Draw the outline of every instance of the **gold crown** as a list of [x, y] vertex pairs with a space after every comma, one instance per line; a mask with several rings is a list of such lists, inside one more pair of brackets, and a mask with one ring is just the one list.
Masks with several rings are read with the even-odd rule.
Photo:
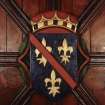
[[35, 32], [40, 29], [48, 27], [54, 27], [52, 26], [60, 27], [68, 29], [73, 32], [76, 32], [77, 28], [77, 24], [70, 21], [70, 17], [68, 15], [68, 17], [64, 19], [60, 19], [57, 15], [56, 11], [54, 15], [51, 19], [48, 19], [43, 16], [41, 18], [38, 22], [35, 22], [31, 21], [32, 29], [33, 32]]

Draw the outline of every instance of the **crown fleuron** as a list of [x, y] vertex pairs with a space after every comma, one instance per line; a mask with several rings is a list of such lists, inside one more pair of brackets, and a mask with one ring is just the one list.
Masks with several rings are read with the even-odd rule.
[[43, 16], [41, 18], [38, 22], [35, 22], [31, 21], [32, 29], [33, 32], [35, 32], [40, 29], [48, 27], [54, 27], [52, 26], [60, 27], [68, 29], [73, 32], [76, 32], [77, 28], [77, 24], [70, 21], [70, 17], [68, 15], [68, 17], [64, 19], [60, 19], [57, 15], [57, 14], [56, 12], [52, 18], [48, 19]]

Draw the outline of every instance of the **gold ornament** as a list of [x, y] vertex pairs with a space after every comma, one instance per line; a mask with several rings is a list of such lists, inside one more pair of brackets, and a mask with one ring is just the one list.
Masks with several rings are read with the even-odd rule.
[[[73, 51], [73, 47], [69, 46], [68, 45], [67, 40], [65, 38], [62, 43], [62, 46], [58, 47], [59, 54], [61, 54], [62, 50], [64, 52], [62, 53], [64, 54], [60, 55], [61, 59], [62, 64], [64, 61], [64, 65], [65, 64], [69, 63], [71, 55], [71, 54]], [[69, 52], [69, 55], [66, 53]]]
[[[52, 70], [51, 74], [51, 78], [45, 78], [44, 83], [45, 81], [45, 84], [46, 88], [47, 86], [49, 91], [49, 95], [52, 94], [53, 98], [54, 96], [55, 98], [56, 94], [60, 93], [59, 88], [60, 90], [61, 78], [56, 78], [56, 74], [54, 70]], [[48, 84], [52, 85], [48, 87], [49, 86], [48, 85]]]
[[[42, 54], [41, 57], [39, 57], [40, 53], [38, 49], [35, 49], [35, 51], [36, 57], [38, 62], [39, 60], [39, 64], [43, 64], [44, 68], [46, 66], [47, 60]], [[50, 52], [52, 52], [52, 49], [49, 45], [48, 47], [45, 39], [44, 37], [42, 40], [42, 45]]]

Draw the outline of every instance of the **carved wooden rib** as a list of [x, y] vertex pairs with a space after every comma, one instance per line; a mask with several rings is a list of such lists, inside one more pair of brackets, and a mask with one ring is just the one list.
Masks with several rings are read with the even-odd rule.
[[99, 0], [101, 1], [97, 0], [91, 0], [91, 1], [88, 6], [83, 12], [79, 18], [78, 31], [80, 34], [84, 32], [87, 28], [88, 27], [92, 24], [90, 23], [94, 23], [92, 22], [97, 18], [95, 17], [99, 16], [101, 10], [102, 11], [104, 9], [105, 5], [105, 0]]
[[17, 52], [0, 52], [0, 66], [3, 66], [1, 67], [6, 66], [8, 67], [9, 66], [17, 66], [18, 64], [17, 59], [19, 55], [19, 53]]
[[0, 0], [0, 4], [3, 8], [10, 16], [15, 22], [19, 27], [25, 34], [26, 35], [30, 32], [31, 28], [29, 19], [28, 18], [24, 12], [20, 9], [19, 10], [19, 6], [15, 3], [15, 0]]
[[101, 66], [105, 66], [105, 53], [104, 52], [98, 53], [99, 52], [90, 54], [91, 59], [90, 64], [91, 65], [95, 66], [96, 65]]
[[[31, 31], [30, 21], [24, 13], [23, 10], [22, 12], [20, 8], [19, 10], [19, 8], [14, 1], [15, 0], [0, 0], [0, 3], [1, 5], [5, 10], [11, 17], [16, 23], [20, 28], [26, 35]], [[73, 92], [76, 97], [81, 103], [83, 105], [96, 105], [95, 101], [93, 99], [81, 84], [80, 86], [74, 89]], [[17, 104], [15, 103], [15, 105], [19, 105]], [[19, 97], [18, 98], [19, 100]]]
[[[17, 66], [18, 65], [17, 62], [18, 64], [17, 60], [19, 56], [19, 52], [0, 52], [0, 67], [7, 66], [7, 67], [10, 66]], [[92, 53], [94, 54], [90, 54], [90, 65], [96, 66], [95, 65], [101, 66], [105, 66], [105, 53]]]

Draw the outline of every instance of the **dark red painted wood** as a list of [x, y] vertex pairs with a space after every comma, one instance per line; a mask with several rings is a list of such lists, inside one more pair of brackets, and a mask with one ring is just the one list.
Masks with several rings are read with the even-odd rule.
[[[41, 95], [35, 94], [34, 94], [31, 100], [31, 105], [77, 105], [78, 103], [74, 96], [70, 95], [66, 96], [65, 98], [61, 100], [56, 102], [55, 104], [55, 102], [53, 103], [49, 102], [46, 97]], [[41, 101], [39, 101], [40, 98]]]
[[7, 52], [18, 52], [21, 44], [22, 42], [22, 33], [20, 29], [19, 28], [9, 16], [7, 16]]
[[4, 10], [0, 7], [0, 52], [5, 52], [6, 50], [6, 15]]
[[39, 4], [39, 0], [29, 0], [31, 1], [27, 0], [23, 0], [23, 9], [25, 12], [30, 18], [34, 16], [39, 13], [39, 8], [40, 8]]
[[[17, 27], [13, 21], [12, 21], [8, 16], [6, 21], [6, 14], [3, 9], [2, 10], [0, 6], [0, 51], [4, 52], [9, 51], [14, 51], [12, 52], [18, 51], [19, 46], [22, 40], [20, 36], [21, 36], [22, 33], [21, 32]], [[19, 70], [16, 70], [16, 74], [12, 74], [11, 76], [11, 73], [14, 73], [15, 69], [14, 67], [13, 70], [11, 72], [5, 73], [5, 77], [3, 71], [2, 73], [0, 68], [0, 99], [2, 102], [0, 101], [0, 105], [9, 105], [13, 98], [16, 94], [17, 93], [17, 89], [21, 84], [21, 80], [19, 76], [20, 75], [17, 71]], [[89, 86], [94, 93], [101, 104], [104, 105], [104, 96], [105, 98], [104, 91], [104, 80], [102, 75], [104, 74], [104, 68], [99, 68], [99, 70], [89, 70], [96, 73], [87, 74], [85, 81], [86, 84], [87, 82], [88, 88]], [[46, 9], [46, 5], [45, 1], [47, 0], [17, 0], [17, 2], [25, 12], [30, 18], [40, 13], [48, 11]], [[83, 10], [87, 5], [89, 0], [62, 0], [62, 11], [75, 15], [77, 17], [81, 14]], [[103, 45], [104, 42], [103, 37], [99, 37], [102, 38], [102, 41], [97, 41], [97, 39], [98, 39], [94, 33], [97, 33], [98, 29], [94, 27], [92, 32], [93, 38], [93, 45], [92, 45], [95, 50], [93, 49], [94, 53], [96, 51], [100, 51], [104, 52], [105, 49], [101, 49], [99, 46], [105, 47]], [[71, 98], [71, 96], [69, 96], [63, 100], [60, 101], [62, 102], [58, 102], [57, 105], [65, 105], [63, 104], [70, 105], [77, 105], [75, 98]], [[46, 105], [46, 103], [48, 104], [45, 97], [41, 96], [37, 95], [39, 96], [34, 95], [32, 98], [32, 105], [34, 105], [37, 103], [40, 105], [42, 105], [38, 102], [41, 102]], [[89, 46], [90, 42], [90, 38], [86, 39], [88, 43]], [[19, 84], [18, 85], [14, 83], [11, 80], [12, 77], [13, 79], [14, 81]], [[6, 81], [9, 83], [10, 83], [10, 88], [6, 83]], [[13, 88], [11, 88], [12, 85], [17, 86], [17, 87]], [[99, 28], [103, 30], [101, 32], [104, 33], [104, 31], [103, 31], [105, 28]], [[100, 33], [99, 31], [97, 35], [100, 36]], [[19, 78], [16, 80], [15, 81], [17, 75]], [[8, 81], [4, 79], [10, 78], [8, 80]], [[101, 42], [101, 45], [99, 45], [99, 42]], [[2, 70], [5, 70], [5, 68], [2, 68]], [[102, 73], [101, 76], [100, 75], [100, 71]], [[101, 81], [99, 78], [102, 77]], [[104, 22], [102, 22], [103, 24], [104, 27]], [[38, 101], [39, 98], [41, 101]], [[7, 27], [6, 29], [6, 25], [7, 23]], [[95, 37], [95, 41], [94, 43], [94, 39]], [[98, 75], [98, 79], [96, 78]], [[102, 25], [98, 26], [101, 27], [101, 26]], [[94, 77], [94, 78], [92, 77], [93, 75]], [[101, 87], [98, 87], [99, 85]], [[6, 35], [7, 32], [7, 37]], [[96, 81], [99, 80], [100, 80], [100, 81]], [[101, 85], [99, 84], [102, 83]], [[103, 34], [102, 36], [104, 36]], [[103, 80], [103, 84], [102, 82]], [[9, 76], [11, 77], [8, 77]], [[97, 85], [98, 83], [98, 86]], [[68, 103], [70, 104], [67, 104]]]
[[16, 0], [16, 1], [20, 7], [21, 8], [23, 8], [23, 0]]
[[17, 93], [22, 86], [23, 82], [22, 83], [22, 79], [18, 70], [16, 67], [0, 67], [0, 72], [1, 70], [0, 75], [0, 105], [10, 105], [14, 98], [17, 94]]

